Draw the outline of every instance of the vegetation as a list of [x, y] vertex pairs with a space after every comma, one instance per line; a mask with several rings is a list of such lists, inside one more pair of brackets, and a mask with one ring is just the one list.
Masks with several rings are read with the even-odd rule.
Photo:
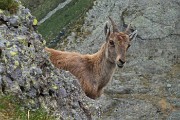
[[14, 120], [55, 120], [55, 118], [51, 116], [50, 116], [42, 109], [40, 109], [33, 111], [25, 109], [22, 107], [22, 103], [18, 100], [17, 99], [16, 97], [10, 96], [0, 96], [0, 118], [3, 120], [11, 120], [9, 119]]
[[0, 9], [5, 10], [11, 11], [9, 12], [11, 13], [15, 13], [18, 9], [19, 3], [17, 1], [13, 0], [0, 0]]
[[65, 1], [66, 0], [21, 0], [22, 4], [31, 10], [31, 14], [35, 16], [36, 16], [37, 19], [40, 20], [45, 17], [47, 13], [57, 7], [59, 3], [61, 3]]
[[43, 36], [46, 40], [48, 44], [51, 40], [52, 40], [59, 35], [60, 31], [64, 30], [62, 29], [67, 27], [73, 25], [79, 18], [85, 14], [88, 9], [92, 6], [93, 2], [93, 0], [72, 0], [70, 3], [63, 8], [59, 10], [47, 20], [39, 26], [39, 31]]

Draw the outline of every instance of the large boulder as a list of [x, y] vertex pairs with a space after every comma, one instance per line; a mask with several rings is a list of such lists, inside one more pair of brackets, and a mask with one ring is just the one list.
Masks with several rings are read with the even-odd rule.
[[57, 119], [78, 119], [76, 120], [85, 119], [91, 119], [91, 116], [84, 102], [86, 98], [79, 85], [76, 79], [68, 72], [62, 71], [57, 69], [53, 66], [49, 60], [48, 54], [44, 51], [45, 45], [45, 40], [43, 40], [41, 35], [36, 32], [32, 23], [34, 18], [29, 11], [29, 10], [20, 5], [18, 10], [16, 14], [11, 14], [7, 11], [0, 10], [0, 95], [14, 95], [21, 100], [25, 108], [32, 110], [34, 109], [43, 108], [50, 114], [56, 116]]

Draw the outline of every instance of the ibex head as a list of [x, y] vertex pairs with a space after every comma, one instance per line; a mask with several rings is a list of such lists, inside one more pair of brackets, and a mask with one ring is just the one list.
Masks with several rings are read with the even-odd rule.
[[109, 61], [116, 64], [118, 67], [122, 68], [124, 64], [126, 61], [126, 52], [130, 46], [131, 41], [137, 36], [137, 30], [136, 30], [133, 32], [129, 34], [130, 24], [128, 26], [124, 32], [120, 32], [114, 21], [109, 17], [110, 21], [111, 21], [112, 29], [112, 31], [110, 27], [107, 22], [104, 28], [104, 30], [106, 37], [106, 56]]

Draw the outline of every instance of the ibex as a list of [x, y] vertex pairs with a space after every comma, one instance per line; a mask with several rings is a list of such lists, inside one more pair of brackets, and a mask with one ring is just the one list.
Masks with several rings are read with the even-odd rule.
[[103, 89], [111, 79], [117, 66], [121, 69], [126, 61], [126, 52], [127, 50], [130, 46], [130, 41], [136, 37], [137, 33], [137, 31], [132, 32], [134, 33], [128, 34], [128, 33], [130, 26], [129, 24], [125, 31], [126, 32], [120, 32], [112, 19], [109, 17], [110, 20], [112, 25], [112, 31], [110, 27], [106, 22], [104, 29], [106, 40], [104, 44], [103, 44], [98, 52], [90, 55], [90, 54], [83, 55], [79, 53], [73, 52], [60, 51], [48, 48], [45, 48], [46, 51], [50, 53], [50, 59], [53, 64], [58, 68], [63, 69], [69, 71], [75, 76], [77, 77], [83, 90], [87, 96], [93, 99], [99, 98], [103, 91]]

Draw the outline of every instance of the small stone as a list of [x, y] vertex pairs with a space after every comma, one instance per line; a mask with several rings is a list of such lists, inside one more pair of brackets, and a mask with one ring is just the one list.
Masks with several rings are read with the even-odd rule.
[[19, 83], [23, 83], [23, 82], [22, 78], [21, 80], [22, 72], [20, 68], [16, 68], [14, 71], [10, 72], [11, 79], [12, 77], [13, 79], [18, 81]]
[[59, 92], [62, 97], [66, 97], [67, 95], [67, 93], [65, 89], [64, 88], [60, 88]]
[[13, 16], [13, 17], [9, 19], [10, 25], [13, 26], [18, 26], [19, 22], [18, 21], [19, 17], [17, 16]]
[[40, 68], [32, 67], [30, 69], [30, 75], [34, 76], [38, 76], [42, 74], [42, 70]]
[[27, 8], [23, 10], [24, 15], [25, 14], [27, 14], [31, 11]]
[[172, 85], [171, 84], [167, 84], [167, 88], [171, 88]]
[[3, 73], [5, 69], [4, 68], [1, 64], [0, 66], [0, 73]]
[[20, 26], [20, 30], [19, 28], [20, 32], [22, 32], [25, 36], [25, 34], [29, 33], [28, 28], [24, 26], [22, 26], [21, 28]]
[[6, 48], [5, 47], [5, 43], [6, 45], [7, 40], [0, 40], [0, 49]]
[[5, 21], [9, 20], [8, 19], [8, 17], [4, 15], [3, 14], [2, 19]]

